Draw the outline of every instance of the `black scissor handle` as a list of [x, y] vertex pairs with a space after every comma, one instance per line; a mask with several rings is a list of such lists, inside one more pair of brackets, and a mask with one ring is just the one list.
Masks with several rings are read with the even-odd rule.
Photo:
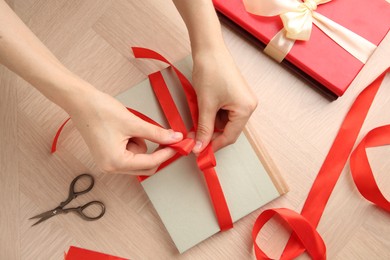
[[[70, 185], [69, 189], [69, 193], [68, 198], [64, 201], [60, 203], [60, 207], [62, 208], [78, 196], [84, 194], [88, 192], [93, 188], [94, 184], [94, 179], [92, 175], [85, 173], [74, 178]], [[85, 189], [80, 191], [76, 191], [75, 188], [77, 182], [82, 178], [87, 179], [91, 182], [90, 183], [89, 186]]]
[[[94, 179], [92, 175], [85, 173], [83, 174], [82, 174], [73, 179], [72, 183], [70, 185], [69, 193], [69, 197], [72, 197], [73, 199], [80, 195], [84, 194], [88, 192], [93, 188], [94, 184]], [[75, 187], [77, 182], [82, 179], [89, 179], [90, 184], [89, 185], [87, 188], [77, 192]]]
[[[84, 205], [77, 208], [77, 210], [80, 216], [84, 219], [90, 221], [96, 220], [101, 218], [105, 213], [105, 205], [100, 201], [92, 201]], [[97, 205], [100, 206], [101, 211], [99, 215], [95, 216], [89, 216], [89, 215], [84, 213], [84, 210], [93, 205]]]

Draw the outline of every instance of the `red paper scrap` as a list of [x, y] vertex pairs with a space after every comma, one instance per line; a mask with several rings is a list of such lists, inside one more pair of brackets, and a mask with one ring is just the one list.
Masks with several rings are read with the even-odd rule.
[[127, 258], [123, 258], [106, 254], [89, 250], [73, 246], [70, 246], [70, 247], [67, 254], [65, 252], [65, 255], [64, 260], [128, 260]]

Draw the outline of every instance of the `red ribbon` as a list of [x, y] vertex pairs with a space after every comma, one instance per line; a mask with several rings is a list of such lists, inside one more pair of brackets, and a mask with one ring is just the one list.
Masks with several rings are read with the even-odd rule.
[[[385, 76], [390, 71], [390, 67], [359, 94], [346, 116], [310, 191], [306, 201], [300, 214], [288, 209], [274, 209], [265, 211], [259, 216], [254, 225], [252, 236], [257, 259], [271, 259], [260, 248], [256, 242], [256, 239], [261, 229], [266, 223], [275, 214], [279, 215], [292, 229], [292, 234], [282, 254], [281, 259], [294, 259], [306, 250], [313, 259], [326, 259], [326, 250], [323, 240], [315, 229], [319, 222], [325, 207], [330, 196], [352, 150], [369, 109], [378, 90]], [[390, 204], [381, 193], [376, 183], [367, 158], [365, 148], [390, 144], [390, 125], [386, 125], [371, 130], [362, 140], [353, 152], [351, 156], [350, 163], [351, 172], [355, 183], [359, 191], [365, 198], [387, 211], [390, 212]]]
[[[183, 133], [184, 139], [178, 143], [169, 145], [168, 146], [176, 150], [178, 153], [158, 167], [157, 172], [182, 156], [188, 155], [192, 150], [195, 144], [194, 140], [186, 137], [188, 133], [187, 129], [173, 100], [162, 75], [159, 71], [149, 75], [149, 79], [153, 90], [156, 96], [162, 110], [170, 126], [173, 130]], [[198, 155], [197, 164], [199, 168], [203, 173], [206, 181], [209, 193], [214, 209], [220, 229], [224, 231], [233, 227], [231, 216], [222, 188], [215, 170], [216, 162], [211, 143]], [[193, 125], [192, 131], [197, 130], [198, 118], [198, 114], [197, 99], [195, 91], [189, 81], [180, 71], [161, 55], [151, 50], [137, 47], [132, 47], [135, 58], [145, 58], [157, 60], [167, 63], [172, 67], [180, 82], [184, 91], [189, 107]], [[161, 127], [161, 125], [139, 112], [130, 108], [127, 109], [137, 116], [146, 121]], [[68, 118], [58, 130], [53, 141], [52, 148], [52, 152], [55, 152], [59, 136], [63, 128], [69, 120]], [[141, 182], [149, 176], [139, 176]]]

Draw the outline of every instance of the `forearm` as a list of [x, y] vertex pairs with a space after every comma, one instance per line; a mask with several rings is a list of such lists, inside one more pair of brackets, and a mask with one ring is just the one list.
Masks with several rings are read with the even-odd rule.
[[48, 98], [69, 112], [73, 105], [74, 99], [80, 96], [80, 92], [87, 91], [94, 88], [82, 80], [65, 68], [57, 59], [31, 31], [27, 27], [9, 7], [4, 1], [0, 0], [0, 63], [4, 65], [26, 80]]
[[225, 50], [225, 47], [221, 31], [221, 26], [215, 11], [211, 0], [172, 0], [183, 19], [188, 30], [191, 43], [192, 52], [194, 57], [194, 59], [199, 53], [200, 55], [205, 51]]
[[[227, 49], [223, 39], [220, 24], [211, 0], [173, 0], [186, 25], [189, 33], [191, 44], [193, 60], [194, 62], [192, 78], [193, 85], [196, 91], [199, 110], [199, 117], [195, 139], [196, 139], [196, 144], [192, 151], [196, 154], [202, 152], [204, 148], [208, 146], [211, 140], [214, 152], [236, 141], [257, 104], [255, 96], [252, 92], [236, 66], [232, 57]], [[214, 128], [223, 129], [223, 131], [215, 135]]]

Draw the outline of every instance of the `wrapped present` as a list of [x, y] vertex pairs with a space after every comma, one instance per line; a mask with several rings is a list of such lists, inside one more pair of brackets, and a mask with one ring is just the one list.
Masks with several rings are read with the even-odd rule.
[[[219, 222], [217, 209], [219, 202], [214, 200], [212, 192], [208, 191], [210, 184], [208, 178], [214, 173], [208, 173], [200, 169], [195, 156], [191, 154], [180, 158], [159, 171], [154, 175], [148, 178], [141, 178], [141, 183], [144, 189], [173, 240], [179, 251], [183, 252], [225, 228]], [[215, 153], [216, 163], [215, 170], [231, 217], [233, 223], [288, 191], [276, 168], [260, 144], [259, 139], [253, 136], [248, 127], [235, 143]], [[169, 128], [164, 112], [160, 107], [158, 99], [153, 91], [150, 80], [146, 80], [115, 97], [125, 105], [146, 115], [163, 126]], [[192, 124], [191, 115], [181, 84], [172, 68], [163, 69], [161, 74], [184, 122], [189, 130]], [[175, 66], [190, 79], [192, 68], [192, 62], [191, 57], [187, 57]], [[153, 145], [149, 144], [149, 150], [156, 149]], [[165, 111], [169, 114], [173, 113], [173, 111]]]
[[304, 73], [309, 79], [313, 80], [337, 97], [343, 94], [388, 32], [390, 27], [390, 3], [385, 0], [302, 0], [213, 0], [216, 9], [224, 15], [243, 28], [261, 42], [266, 45], [265, 52], [280, 62], [285, 60], [287, 64], [294, 66], [294, 69]]

